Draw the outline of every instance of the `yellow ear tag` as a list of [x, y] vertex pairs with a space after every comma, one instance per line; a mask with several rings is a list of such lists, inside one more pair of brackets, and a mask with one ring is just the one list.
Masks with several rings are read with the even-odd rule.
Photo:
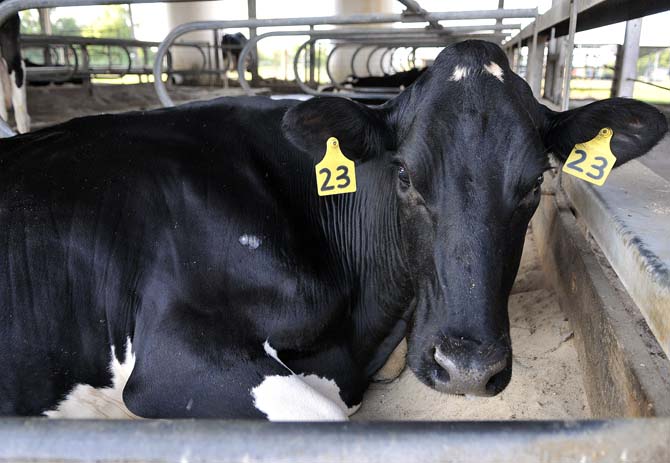
[[328, 138], [326, 152], [323, 158], [315, 167], [316, 175], [317, 191], [319, 196], [333, 195], [347, 193], [352, 193], [356, 191], [356, 187], [355, 164], [341, 152], [338, 140], [334, 137]]
[[562, 171], [588, 182], [600, 186], [604, 184], [608, 176], [616, 161], [616, 158], [610, 148], [610, 142], [614, 131], [610, 128], [602, 128], [596, 136], [596, 137], [589, 141], [584, 143], [576, 144], [563, 166]]

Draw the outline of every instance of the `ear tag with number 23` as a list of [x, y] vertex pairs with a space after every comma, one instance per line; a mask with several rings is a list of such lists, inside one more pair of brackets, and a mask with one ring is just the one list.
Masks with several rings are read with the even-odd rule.
[[317, 192], [319, 196], [335, 195], [346, 193], [352, 193], [356, 191], [355, 164], [341, 152], [337, 138], [331, 136], [327, 142], [327, 147], [326, 152], [323, 158], [315, 167], [316, 174]]
[[614, 131], [610, 128], [602, 128], [593, 140], [582, 143], [576, 144], [572, 151], [564, 163], [562, 171], [598, 186], [603, 185], [616, 161], [616, 158], [612, 152], [610, 146], [611, 139]]

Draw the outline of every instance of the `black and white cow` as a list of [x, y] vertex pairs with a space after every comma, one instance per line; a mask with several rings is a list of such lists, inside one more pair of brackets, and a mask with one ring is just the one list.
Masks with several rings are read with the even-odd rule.
[[[423, 383], [447, 393], [493, 395], [504, 389], [511, 378], [512, 361], [507, 302], [518, 267], [528, 222], [538, 205], [542, 175], [548, 166], [548, 151], [564, 160], [575, 143], [590, 140], [603, 126], [614, 129], [612, 146], [620, 165], [647, 152], [667, 131], [666, 119], [652, 106], [631, 100], [611, 99], [559, 114], [536, 102], [525, 82], [510, 70], [504, 52], [488, 42], [468, 41], [446, 48], [415, 84], [385, 105], [371, 108], [342, 98], [316, 98], [305, 102], [251, 98], [226, 98], [157, 111], [86, 117], [0, 142], [0, 415], [190, 417], [266, 417], [273, 420], [343, 420], [359, 404], [370, 379], [404, 336], [408, 337], [408, 364]], [[356, 163], [357, 192], [318, 197], [315, 170], [329, 137], [338, 137], [344, 153]]]
[[15, 119], [18, 131], [24, 133], [30, 131], [30, 119], [27, 108], [27, 86], [25, 66], [21, 57], [20, 42], [20, 16], [16, 14], [0, 25], [0, 117], [6, 121], [8, 120], [8, 113], [7, 108], [13, 106]]
[[[224, 55], [224, 67], [227, 69], [237, 71], [237, 68], [240, 54], [248, 42], [248, 40], [244, 34], [238, 32], [233, 34], [224, 34], [221, 39], [221, 45]], [[255, 50], [251, 50], [247, 55], [245, 65], [245, 70], [250, 71], [256, 62], [256, 54]]]

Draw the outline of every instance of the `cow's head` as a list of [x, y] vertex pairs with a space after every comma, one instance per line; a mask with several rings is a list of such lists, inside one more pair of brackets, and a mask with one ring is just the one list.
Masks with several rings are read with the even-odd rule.
[[345, 99], [319, 98], [304, 102], [286, 113], [283, 125], [289, 138], [305, 151], [321, 157], [328, 136], [339, 137], [344, 152], [360, 164], [359, 190], [372, 189], [397, 218], [402, 262], [414, 289], [410, 305], [415, 307], [409, 334], [409, 365], [423, 382], [438, 390], [458, 394], [493, 395], [503, 390], [511, 378], [511, 349], [507, 303], [518, 268], [528, 223], [539, 203], [543, 173], [548, 167], [549, 151], [564, 161], [576, 143], [589, 141], [604, 127], [613, 128], [612, 150], [617, 157], [617, 166], [648, 152], [667, 130], [667, 122], [660, 112], [647, 104], [627, 99], [610, 99], [562, 113], [550, 111], [535, 100], [528, 85], [511, 70], [502, 49], [487, 42], [469, 41], [446, 48], [431, 67], [414, 85], [385, 105], [373, 109]]

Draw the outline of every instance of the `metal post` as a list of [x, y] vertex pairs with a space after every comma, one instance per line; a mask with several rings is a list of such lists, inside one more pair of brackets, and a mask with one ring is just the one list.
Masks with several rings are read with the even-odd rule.
[[[252, 78], [252, 82], [255, 83], [259, 80], [258, 69], [258, 55], [257, 48], [253, 48], [253, 56], [257, 57], [252, 62], [250, 71]], [[256, 0], [247, 0], [248, 8], [248, 16], [249, 20], [255, 20], [257, 17]], [[249, 28], [250, 40], [257, 36], [257, 28], [253, 26]]]
[[[314, 43], [310, 43], [309, 48], [309, 73], [308, 80], [312, 86], [315, 82], [315, 62], [316, 56]], [[314, 31], [314, 25], [310, 26], [310, 31]]]
[[536, 97], [540, 96], [542, 78], [542, 74], [544, 58], [544, 51], [545, 43], [544, 36], [538, 43], [538, 18], [534, 20], [532, 42], [529, 46], [529, 52], [527, 66], [526, 79]]
[[550, 33], [547, 49], [547, 61], [545, 71], [545, 84], [543, 94], [543, 98], [550, 99], [551, 101], [551, 90], [554, 84], [554, 70], [557, 65], [556, 58], [556, 45], [555, 28], [552, 27]]
[[[39, 12], [39, 20], [42, 34], [47, 35], [52, 35], [52, 27], [49, 8], [43, 8], [38, 10]], [[44, 49], [44, 63], [47, 67], [52, 65], [51, 48], [47, 45]]]
[[[498, 9], [500, 10], [504, 9], [504, 6], [505, 0], [498, 0]], [[499, 18], [496, 20], [496, 24], [500, 25], [501, 23], [502, 25], [502, 19], [504, 18]]]
[[620, 61], [621, 65], [620, 69], [620, 73], [617, 77], [618, 83], [616, 90], [616, 96], [623, 97], [633, 97], [634, 83], [633, 79], [637, 78], [637, 63], [639, 56], [639, 47], [641, 31], [642, 19], [636, 19], [626, 22], [625, 38], [623, 46], [620, 50], [622, 54]]
[[521, 54], [522, 46], [522, 41], [520, 35], [519, 37], [517, 47], [517, 57], [515, 63], [515, 72], [518, 74], [520, 72], [521, 66], [522, 52]]
[[134, 18], [132, 12], [131, 4], [129, 3], [127, 4], [128, 12], [128, 18], [130, 23], [131, 37], [131, 38], [135, 39], [135, 25]]
[[574, 38], [576, 30], [579, 7], [578, 2], [580, 0], [570, 0], [570, 10], [569, 31], [567, 44], [565, 68], [565, 73], [563, 77], [563, 91], [562, 110], [565, 111], [569, 109], [570, 91], [570, 85], [572, 69], [572, 64], [574, 45]]
[[[215, 70], [221, 72], [221, 65], [219, 53], [221, 43], [220, 42], [219, 33], [218, 29], [214, 29], [213, 32], [214, 47], [213, 51], [214, 55], [214, 62]], [[217, 74], [215, 78], [215, 83], [218, 85], [221, 81], [221, 74]]]

